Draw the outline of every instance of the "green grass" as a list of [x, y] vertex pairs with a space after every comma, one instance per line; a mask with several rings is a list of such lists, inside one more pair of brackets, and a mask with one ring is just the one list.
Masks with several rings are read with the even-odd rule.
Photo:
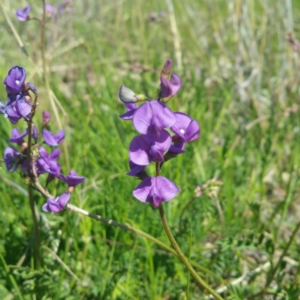
[[[122, 83], [137, 92], [155, 98], [159, 82], [159, 73], [166, 59], [172, 57], [174, 72], [181, 76], [183, 83], [182, 91], [168, 102], [171, 109], [188, 113], [201, 124], [201, 136], [199, 140], [188, 145], [185, 154], [171, 160], [163, 166], [162, 173], [180, 186], [180, 192], [176, 198], [165, 205], [166, 214], [174, 235], [187, 257], [212, 271], [220, 280], [198, 270], [199, 274], [216, 289], [269, 262], [277, 263], [299, 218], [300, 188], [300, 113], [299, 82], [300, 52], [294, 52], [285, 39], [286, 32], [293, 30], [300, 40], [300, 4], [293, 0], [292, 11], [288, 5], [291, 1], [239, 1], [195, 0], [173, 1], [175, 24], [170, 22], [169, 1], [74, 1], [73, 13], [48, 23], [46, 34], [48, 63], [51, 70], [50, 87], [59, 101], [59, 121], [53, 117], [50, 128], [58, 132], [60, 121], [67, 134], [60, 161], [66, 174], [71, 168], [87, 178], [85, 183], [77, 188], [70, 202], [89, 211], [136, 227], [169, 244], [161, 224], [158, 210], [133, 199], [132, 191], [139, 181], [125, 175], [128, 170], [128, 147], [136, 133], [131, 123], [123, 121], [118, 117], [125, 110], [118, 98], [118, 89]], [[149, 241], [122, 230], [70, 212], [46, 214], [40, 210], [45, 200], [37, 191], [34, 197], [41, 217], [43, 269], [34, 272], [32, 254], [33, 224], [24, 181], [18, 172], [9, 174], [2, 163], [0, 189], [0, 299], [205, 299], [206, 293], [197, 286], [178, 259]], [[4, 79], [11, 65], [20, 65], [26, 69], [28, 81], [33, 81], [39, 91], [38, 122], [44, 108], [54, 113], [41, 75], [40, 36], [39, 24], [35, 21], [19, 23], [14, 16], [15, 9], [25, 7], [27, 2], [5, 1], [0, 2], [19, 34], [29, 56], [22, 52], [3, 14], [0, 15], [1, 52], [0, 59], [0, 78]], [[298, 299], [300, 294], [299, 251], [299, 234], [280, 266], [266, 294], [255, 299]], [[269, 270], [274, 270], [270, 267], [229, 288], [224, 299], [248, 299], [263, 288]], [[217, 193], [224, 217], [224, 236], [215, 202], [206, 194], [191, 202], [182, 215], [180, 229], [179, 224], [182, 210], [193, 197], [195, 188], [214, 178], [224, 183]], [[0, 118], [1, 134], [0, 151], [7, 147], [12, 126], [7, 119]], [[158, 22], [151, 22], [147, 15], [152, 12], [166, 11], [166, 15]], [[50, 193], [62, 193], [65, 187], [60, 183], [51, 185]], [[31, 1], [33, 13], [41, 14], [41, 1]], [[4, 85], [0, 92], [2, 100], [6, 98]], [[38, 297], [34, 298], [36, 284], [39, 288]], [[25, 124], [19, 121], [18, 128], [25, 128]]]

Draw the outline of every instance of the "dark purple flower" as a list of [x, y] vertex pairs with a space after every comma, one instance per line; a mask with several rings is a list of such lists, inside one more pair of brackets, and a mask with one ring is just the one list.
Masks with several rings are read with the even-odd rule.
[[16, 103], [16, 110], [17, 112], [20, 116], [25, 118], [28, 117], [31, 111], [31, 103], [30, 105], [22, 95], [17, 95], [17, 98], [20, 96], [19, 99], [17, 99]]
[[12, 94], [21, 93], [22, 91], [22, 87], [25, 81], [26, 77], [26, 72], [24, 68], [18, 66], [14, 66], [9, 70], [8, 74], [4, 80], [4, 84], [6, 85], [6, 90], [8, 94]]
[[177, 186], [173, 182], [166, 178], [161, 176], [156, 177], [149, 177], [145, 179], [134, 189], [133, 194], [135, 198], [142, 202], [150, 202], [154, 207], [158, 207], [163, 202], [167, 202], [175, 197], [179, 190]]
[[8, 172], [14, 172], [18, 167], [20, 163], [21, 154], [19, 151], [12, 147], [7, 147], [4, 152], [4, 159], [6, 166]]
[[43, 128], [42, 133], [45, 143], [51, 146], [57, 146], [64, 140], [65, 136], [64, 132], [63, 130], [59, 130], [57, 134], [55, 135], [49, 131]]
[[17, 128], [13, 128], [11, 136], [13, 136], [7, 141], [14, 143], [21, 145], [21, 144], [25, 142], [23, 138], [28, 135], [28, 129], [25, 129], [25, 130], [21, 135], [18, 129]]
[[157, 162], [164, 162], [163, 153], [170, 148], [172, 141], [170, 134], [166, 130], [162, 130], [158, 137], [152, 134], [142, 135], [135, 137], [132, 141], [129, 148], [129, 152], [130, 160], [134, 163], [141, 166], [145, 166], [151, 163], [152, 161]]
[[44, 127], [50, 122], [51, 118], [51, 114], [47, 111], [43, 111], [42, 115], [43, 119], [42, 123], [42, 127]]
[[49, 198], [46, 203], [42, 206], [42, 209], [46, 212], [50, 212], [57, 213], [63, 210], [64, 208], [67, 204], [70, 198], [70, 193], [63, 193], [62, 195], [53, 199]]
[[174, 125], [170, 129], [180, 138], [182, 142], [190, 142], [194, 141], [198, 139], [200, 135], [200, 130], [199, 125], [197, 121], [192, 119], [189, 115], [179, 112], [175, 112], [177, 113], [174, 113], [176, 117], [176, 121]]
[[31, 6], [29, 5], [22, 10], [16, 10], [16, 17], [17, 17], [19, 21], [23, 22], [29, 20], [29, 13], [31, 9]]
[[60, 179], [67, 183], [69, 187], [74, 187], [81, 183], [85, 180], [85, 177], [83, 176], [78, 176], [76, 172], [77, 171], [71, 170], [68, 176], [62, 176]]
[[30, 114], [31, 110], [31, 106], [22, 95], [23, 94], [11, 94], [10, 96], [9, 94], [9, 99], [6, 105], [6, 107], [5, 111], [6, 115], [9, 119], [12, 124], [16, 124], [21, 118], [27, 118]]
[[182, 86], [182, 82], [180, 77], [177, 75], [172, 73], [170, 81], [166, 78], [165, 77], [161, 77], [161, 83], [160, 87], [159, 98], [161, 98], [165, 100], [167, 100], [177, 94], [180, 90]]
[[163, 128], [169, 128], [175, 123], [176, 119], [174, 113], [164, 104], [156, 100], [148, 101], [140, 106], [135, 112], [133, 116], [133, 124], [136, 130], [142, 134], [153, 133], [158, 136]]
[[10, 105], [6, 107], [6, 115], [4, 116], [7, 116], [12, 124], [16, 124], [22, 117], [23, 116], [20, 116], [16, 110], [16, 108], [14, 106]]
[[126, 175], [133, 176], [137, 177], [142, 180], [148, 177], [148, 176], [145, 170], [146, 166], [141, 166], [136, 164], [131, 161], [129, 161], [129, 163], [130, 171]]

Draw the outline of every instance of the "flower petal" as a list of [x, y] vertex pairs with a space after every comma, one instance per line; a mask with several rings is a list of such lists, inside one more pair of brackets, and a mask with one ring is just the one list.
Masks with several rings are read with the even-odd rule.
[[44, 130], [43, 128], [42, 133], [45, 143], [51, 146], [58, 146], [58, 143], [55, 137], [52, 132], [49, 131], [45, 129]]
[[149, 145], [142, 136], [136, 136], [132, 141], [129, 147], [129, 154], [130, 160], [134, 163], [138, 165], [145, 166], [151, 163], [151, 158], [148, 152], [149, 150]]

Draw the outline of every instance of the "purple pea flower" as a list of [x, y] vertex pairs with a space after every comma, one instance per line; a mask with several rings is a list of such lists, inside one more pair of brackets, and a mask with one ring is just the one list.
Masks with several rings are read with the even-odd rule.
[[120, 115], [119, 117], [124, 120], [132, 120], [133, 118], [133, 116], [137, 108], [137, 107], [136, 103], [125, 103], [125, 108], [126, 106], [127, 112], [125, 113]]
[[153, 133], [158, 136], [163, 128], [169, 128], [176, 122], [176, 118], [173, 112], [164, 104], [156, 100], [148, 101], [140, 106], [134, 113], [133, 118], [133, 124], [136, 130], [142, 134]]
[[20, 163], [21, 154], [19, 151], [12, 147], [7, 147], [4, 152], [4, 159], [6, 166], [8, 172], [14, 172], [18, 167]]
[[152, 161], [157, 162], [163, 162], [164, 160], [163, 153], [169, 149], [171, 145], [172, 141], [170, 134], [166, 130], [162, 130], [158, 137], [152, 134], [142, 135], [135, 137], [132, 141], [129, 148], [129, 155], [130, 159], [133, 163], [141, 166], [145, 166], [151, 163]]
[[190, 142], [194, 141], [198, 139], [200, 135], [200, 130], [199, 125], [197, 121], [192, 119], [189, 115], [179, 112], [175, 112], [177, 113], [174, 113], [176, 117], [176, 121], [174, 125], [170, 129], [180, 138], [182, 142]]
[[180, 77], [178, 75], [174, 74], [172, 74], [170, 80], [170, 82], [167, 78], [163, 77], [160, 78], [161, 82], [159, 96], [159, 98], [161, 98], [165, 101], [177, 94], [180, 90], [182, 86], [182, 82]]
[[22, 92], [22, 88], [26, 78], [26, 72], [24, 68], [18, 66], [14, 66], [9, 70], [8, 75], [5, 77], [4, 82], [5, 86], [6, 84], [6, 90], [8, 94], [13, 94], [20, 93]]
[[149, 177], [145, 179], [134, 189], [133, 194], [135, 198], [142, 202], [150, 202], [154, 207], [158, 207], [163, 202], [167, 202], [175, 197], [179, 190], [177, 186], [173, 182], [166, 178], [162, 176], [156, 177]]
[[30, 9], [31, 11], [31, 6], [29, 5], [22, 10], [17, 9], [16, 12], [16, 16], [18, 20], [22, 22], [26, 21], [30, 19], [29, 15]]
[[77, 171], [71, 170], [67, 176], [61, 176], [61, 178], [60, 179], [67, 183], [69, 187], [74, 187], [81, 183], [85, 180], [85, 177], [83, 176], [78, 176], [76, 172]]
[[27, 118], [29, 115], [31, 111], [31, 106], [22, 95], [23, 94], [19, 94], [15, 95], [9, 95], [8, 105], [7, 103], [5, 112], [6, 114], [12, 124], [16, 124], [21, 118]]
[[60, 175], [61, 166], [57, 161], [60, 155], [60, 150], [55, 148], [49, 156], [48, 152], [42, 147], [40, 147], [39, 150], [40, 157], [37, 159], [37, 163], [36, 163], [38, 170], [40, 170], [38, 174], [48, 173], [56, 177], [60, 178], [61, 174]]
[[64, 132], [63, 130], [59, 130], [57, 134], [55, 135], [49, 131], [43, 128], [42, 133], [44, 140], [45, 143], [51, 146], [57, 146], [64, 140], [65, 136]]
[[51, 198], [47, 199], [47, 201], [42, 207], [43, 211], [48, 212], [58, 213], [58, 212], [62, 211], [67, 204], [70, 198], [70, 193], [63, 193], [62, 195], [53, 199]]
[[12, 137], [7, 141], [20, 145], [25, 142], [24, 139], [24, 137], [28, 135], [28, 129], [25, 129], [25, 130], [21, 135], [18, 129], [17, 128], [13, 128], [11, 135]]

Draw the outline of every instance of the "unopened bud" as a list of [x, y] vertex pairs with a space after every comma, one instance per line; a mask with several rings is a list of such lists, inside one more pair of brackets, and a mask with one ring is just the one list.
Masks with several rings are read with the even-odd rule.
[[172, 68], [172, 61], [171, 59], [167, 59], [161, 72], [161, 75], [160, 76], [165, 78], [169, 79], [169, 78], [171, 74]]
[[147, 98], [145, 95], [139, 94], [134, 94], [136, 93], [124, 85], [122, 85], [119, 90], [119, 97], [122, 102], [127, 103], [135, 103], [140, 101], [144, 101], [148, 99]]
[[42, 127], [44, 127], [50, 122], [51, 118], [51, 114], [49, 112], [45, 111], [43, 111], [42, 116], [43, 116]]

